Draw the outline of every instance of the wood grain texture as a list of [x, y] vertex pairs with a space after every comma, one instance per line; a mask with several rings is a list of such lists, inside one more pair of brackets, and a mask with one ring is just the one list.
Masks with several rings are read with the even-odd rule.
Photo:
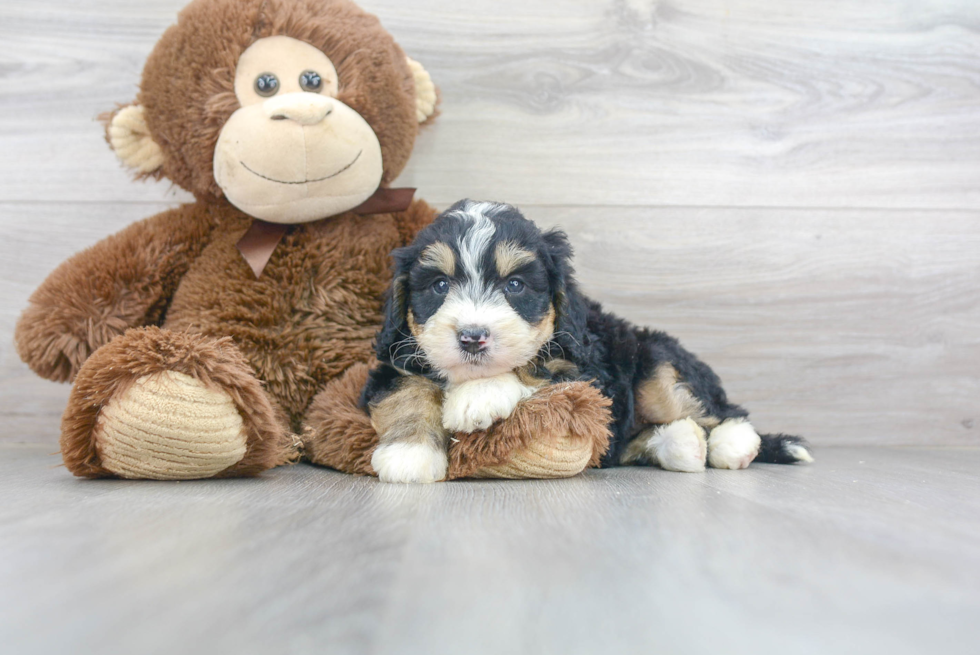
[[[971, 0], [832, 2], [748, 0], [477, 0], [473, 2], [366, 0], [361, 4], [380, 16], [410, 54], [426, 65], [443, 91], [443, 113], [437, 126], [427, 132], [403, 181], [420, 187], [431, 201], [447, 205], [462, 196], [499, 197], [523, 203], [572, 204], [978, 208], [980, 204], [980, 6]], [[0, 200], [31, 200], [57, 189], [67, 199], [92, 201], [161, 199], [170, 187], [130, 185], [108, 151], [92, 117], [133, 98], [144, 58], [185, 1], [53, 0], [44, 3], [8, 0], [0, 8], [0, 57], [5, 83], [0, 98]]]
[[[976, 257], [980, 228], [980, 5], [970, 0], [824, 2], [745, 0], [474, 1], [468, 2], [362, 0], [434, 76], [443, 93], [443, 114], [423, 135], [401, 183], [419, 186], [421, 196], [442, 207], [464, 196], [516, 202], [543, 224], [563, 224], [579, 252], [580, 276], [588, 292], [633, 321], [667, 329], [720, 371], [733, 397], [750, 408], [760, 429], [800, 432], [819, 444], [980, 444], [980, 269]], [[110, 153], [94, 116], [134, 97], [143, 60], [185, 0], [4, 1], [0, 8], [0, 261], [0, 418], [8, 426], [0, 440], [54, 443], [67, 388], [38, 380], [19, 362], [11, 342], [13, 326], [31, 291], [67, 256], [126, 225], [189, 197], [165, 183], [134, 183]]]
[[166, 483], [74, 480], [37, 446], [0, 446], [0, 641], [10, 653], [378, 653], [543, 653], [599, 653], [906, 654], [975, 652], [980, 608], [980, 449], [822, 449], [814, 466], [753, 465], [749, 470], [680, 474], [644, 468], [599, 471], [563, 481], [509, 481], [390, 485], [302, 465], [270, 472], [259, 479]]

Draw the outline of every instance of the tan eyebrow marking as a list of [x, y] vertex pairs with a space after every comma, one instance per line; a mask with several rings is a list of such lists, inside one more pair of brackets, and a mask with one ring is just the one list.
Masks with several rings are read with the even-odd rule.
[[451, 248], [445, 242], [436, 242], [425, 248], [420, 257], [419, 261], [421, 265], [428, 267], [437, 269], [449, 276], [453, 275], [456, 267], [454, 254]]
[[520, 267], [535, 260], [536, 256], [531, 252], [520, 247], [512, 241], [499, 242], [496, 247], [495, 252], [495, 261], [498, 273], [501, 277], [505, 277]]

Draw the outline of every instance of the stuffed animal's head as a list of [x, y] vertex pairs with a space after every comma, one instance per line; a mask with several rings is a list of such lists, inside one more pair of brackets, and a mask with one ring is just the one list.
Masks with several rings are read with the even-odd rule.
[[554, 355], [581, 356], [587, 310], [572, 276], [571, 249], [564, 233], [555, 229], [544, 233], [510, 204], [466, 201], [457, 203], [419, 233], [411, 245], [394, 251], [395, 273], [385, 308], [385, 323], [377, 338], [376, 351], [381, 361], [414, 373], [435, 373], [452, 383], [493, 376], [522, 367], [532, 361], [544, 347], [549, 359]]
[[180, 13], [177, 24], [167, 30], [147, 60], [137, 100], [112, 114], [107, 129], [109, 141], [120, 158], [142, 176], [168, 179], [205, 201], [224, 198], [249, 215], [272, 222], [299, 223], [335, 215], [361, 205], [380, 187], [386, 187], [407, 164], [419, 126], [435, 116], [436, 90], [424, 68], [406, 56], [378, 20], [348, 0], [195, 0]]

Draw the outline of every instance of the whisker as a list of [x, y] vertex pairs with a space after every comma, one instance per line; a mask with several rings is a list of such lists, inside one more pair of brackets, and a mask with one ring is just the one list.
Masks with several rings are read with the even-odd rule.
[[557, 347], [560, 352], [561, 358], [566, 358], [566, 354], [563, 347], [557, 342], [550, 341], [546, 345], [547, 353], [548, 357], [553, 357], [552, 348]]
[[425, 364], [424, 358], [425, 354], [420, 345], [414, 338], [411, 341], [414, 346], [413, 352], [407, 356], [407, 362], [410, 364], [416, 364], [420, 366]]
[[409, 337], [409, 338], [394, 344], [389, 349], [389, 357], [393, 362], [398, 358], [398, 354], [405, 348], [413, 348], [418, 349], [417, 340], [413, 337]]
[[575, 344], [581, 347], [581, 342], [580, 344], [576, 338], [572, 334], [567, 331], [556, 331], [553, 336], [564, 335], [571, 339]]

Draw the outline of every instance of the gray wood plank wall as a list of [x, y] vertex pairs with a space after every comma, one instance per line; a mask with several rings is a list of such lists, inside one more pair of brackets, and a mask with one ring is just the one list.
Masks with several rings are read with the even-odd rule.
[[[800, 432], [819, 444], [980, 444], [980, 3], [974, 0], [480, 0], [363, 0], [362, 5], [378, 14], [410, 55], [424, 63], [443, 91], [443, 114], [422, 136], [400, 184], [418, 186], [421, 195], [441, 208], [464, 196], [515, 202], [540, 223], [565, 225], [577, 246], [579, 275], [586, 290], [632, 320], [669, 330], [719, 371], [735, 399], [750, 406], [760, 429]], [[165, 183], [133, 183], [106, 147], [94, 116], [134, 97], [143, 61], [184, 0], [0, 0], [0, 426], [0, 440], [54, 443], [67, 388], [37, 379], [20, 363], [11, 343], [12, 327], [30, 292], [66, 256], [131, 222], [189, 197]]]

